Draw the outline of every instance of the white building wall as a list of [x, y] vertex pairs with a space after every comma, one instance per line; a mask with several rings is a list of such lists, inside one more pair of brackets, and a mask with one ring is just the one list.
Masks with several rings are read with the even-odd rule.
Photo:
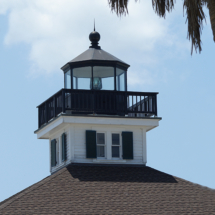
[[[35, 131], [38, 139], [49, 139], [50, 149], [51, 152], [51, 140], [56, 139], [58, 143], [59, 161], [55, 167], [51, 167], [51, 154], [50, 157], [50, 172], [54, 172], [72, 162], [77, 163], [101, 163], [132, 164], [146, 164], [147, 160], [147, 154], [146, 133], [152, 129], [158, 126], [161, 118], [131, 118], [127, 117], [95, 116], [72, 116], [62, 115], [50, 122], [45, 126]], [[130, 160], [118, 159], [112, 159], [112, 133], [121, 133], [124, 131], [128, 131], [133, 132], [133, 153], [134, 159]], [[105, 155], [105, 159], [86, 159], [86, 130], [94, 130], [97, 132], [101, 132], [105, 133], [105, 137], [106, 145], [105, 149], [106, 153]], [[67, 138], [67, 161], [62, 162], [61, 153], [62, 155], [61, 146], [61, 135], [66, 132]], [[120, 136], [121, 140], [122, 140], [121, 134]]]
[[[70, 149], [71, 151], [71, 146], [70, 141], [71, 143], [70, 130], [68, 126], [66, 128], [62, 129], [55, 133], [51, 135], [49, 140], [50, 144], [50, 172], [54, 172], [58, 170], [64, 166], [65, 166], [71, 162], [71, 156]], [[55, 167], [51, 167], [51, 140], [54, 140], [52, 139], [56, 139], [57, 142], [56, 147], [57, 147], [56, 151], [57, 161], [57, 165]], [[62, 161], [62, 139], [61, 137], [63, 133], [66, 133], [67, 143], [67, 159], [66, 161]]]
[[[126, 164], [146, 164], [146, 130], [140, 127], [136, 126], [129, 126], [117, 125], [119, 126], [111, 125], [112, 126], [104, 125], [90, 125], [80, 124], [74, 125], [72, 124], [68, 125], [68, 123], [65, 127], [54, 133], [50, 137], [50, 143], [52, 139], [57, 139], [59, 147], [59, 162], [55, 167], [50, 167], [51, 173], [54, 172], [66, 165], [72, 162], [77, 163], [114, 163], [121, 164], [119, 163]], [[121, 133], [124, 131], [129, 131], [133, 132], [133, 147], [134, 159], [130, 160], [117, 159], [112, 159], [111, 148], [112, 143], [112, 139], [111, 133], [120, 133], [120, 139], [122, 139]], [[97, 132], [105, 133], [105, 140], [106, 144], [105, 151], [106, 155], [105, 159], [86, 159], [86, 130], [94, 130]], [[61, 160], [61, 135], [66, 132], [67, 138], [67, 161], [63, 162]], [[50, 166], [51, 166], [51, 157], [50, 159]], [[51, 146], [50, 149], [51, 151]]]

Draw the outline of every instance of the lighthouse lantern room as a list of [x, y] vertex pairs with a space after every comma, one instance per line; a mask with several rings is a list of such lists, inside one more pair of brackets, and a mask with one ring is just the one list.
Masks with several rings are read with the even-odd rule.
[[64, 74], [64, 88], [62, 89], [38, 106], [38, 128], [35, 132], [38, 139], [49, 139], [50, 149], [50, 172], [53, 173], [66, 165], [70, 163], [100, 163], [107, 164], [111, 163], [122, 164], [133, 164], [146, 165], [147, 160], [146, 145], [146, 132], [158, 126], [161, 118], [157, 116], [157, 93], [145, 92], [136, 92], [127, 90], [127, 72], [129, 65], [103, 50], [98, 44], [100, 38], [100, 34], [94, 30], [89, 36], [91, 43], [89, 49], [70, 61], [62, 67]]

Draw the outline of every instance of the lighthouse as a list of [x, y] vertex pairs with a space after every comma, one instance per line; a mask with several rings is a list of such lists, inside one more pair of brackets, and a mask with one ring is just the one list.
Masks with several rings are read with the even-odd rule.
[[35, 132], [38, 139], [49, 139], [50, 153], [50, 175], [38, 182], [5, 200], [0, 203], [0, 214], [38, 214], [42, 215], [51, 214], [55, 215], [68, 214], [144, 214], [152, 215], [159, 214], [214, 214], [215, 208], [215, 190], [188, 181], [152, 168], [147, 165], [147, 151], [146, 136], [148, 132], [158, 126], [161, 119], [157, 115], [157, 93], [147, 92], [132, 92], [127, 87], [127, 74], [129, 65], [103, 50], [99, 47], [100, 34], [94, 30], [89, 37], [92, 45], [83, 53], [67, 63], [62, 67], [64, 78], [64, 88], [60, 90], [38, 106], [38, 128]]
[[127, 84], [128, 80], [127, 76], [129, 65], [123, 61], [105, 51], [99, 46], [100, 34], [95, 30], [88, 35], [91, 44], [87, 50], [67, 63], [61, 68], [64, 76], [64, 87], [38, 106], [38, 128], [35, 132], [38, 139], [45, 139], [49, 140], [50, 152], [50, 172], [53, 173], [71, 163], [103, 164], [146, 165], [147, 161], [147, 152], [146, 135], [148, 131], [158, 126], [161, 118], [157, 116], [157, 92], [139, 92], [129, 91]]

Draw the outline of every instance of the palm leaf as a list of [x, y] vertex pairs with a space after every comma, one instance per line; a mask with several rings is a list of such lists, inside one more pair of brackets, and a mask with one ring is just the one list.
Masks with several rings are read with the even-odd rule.
[[153, 8], [158, 15], [162, 17], [165, 17], [166, 11], [170, 12], [174, 7], [174, 4], [175, 0], [152, 0], [152, 4]]
[[193, 53], [193, 49], [194, 47], [196, 51], [196, 53], [198, 49], [200, 53], [202, 49], [201, 46], [201, 35], [203, 27], [203, 21], [205, 18], [205, 16], [202, 8], [204, 3], [202, 0], [184, 0], [184, 4], [183, 6], [187, 16], [186, 22], [188, 23], [188, 37], [191, 41], [191, 54]]
[[211, 25], [212, 30], [213, 32], [213, 38], [215, 43], [215, 0], [204, 0], [209, 10]]
[[[191, 54], [193, 53], [193, 49], [194, 47], [197, 53], [197, 51], [201, 52], [202, 49], [201, 44], [201, 35], [203, 27], [203, 22], [205, 19], [205, 15], [202, 9], [205, 3], [208, 7], [210, 12], [211, 23], [214, 36], [214, 42], [215, 40], [215, 0], [184, 0], [184, 4], [183, 7], [187, 17], [186, 21], [188, 25], [188, 37], [190, 41], [191, 39]], [[153, 8], [158, 15], [165, 18], [166, 12], [170, 12], [174, 7], [175, 0], [152, 0], [152, 4]], [[126, 15], [128, 12], [128, 4], [129, 0], [108, 0], [108, 2], [110, 6], [112, 11], [115, 11], [117, 15], [121, 16], [122, 15]]]

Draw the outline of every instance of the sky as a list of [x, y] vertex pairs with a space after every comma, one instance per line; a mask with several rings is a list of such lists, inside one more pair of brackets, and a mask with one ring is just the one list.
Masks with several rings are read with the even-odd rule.
[[120, 18], [110, 11], [107, 0], [78, 0], [0, 0], [0, 108], [1, 115], [0, 126], [0, 202], [3, 200], [50, 175], [49, 168], [49, 155], [48, 140], [38, 140], [34, 133], [38, 125], [38, 113], [36, 107], [63, 87], [63, 73], [60, 69], [63, 65], [83, 52], [90, 46], [89, 35], [93, 28], [93, 21], [96, 20], [96, 30], [101, 34], [100, 47], [132, 66], [128, 70], [128, 91], [158, 92], [158, 116], [162, 118], [159, 127], [147, 132], [147, 166], [204, 186], [215, 189], [215, 137], [214, 133], [215, 111], [215, 44], [213, 40], [208, 11], [206, 9], [207, 21], [204, 25], [202, 36], [202, 44], [203, 50], [200, 54], [194, 52], [191, 57], [191, 44], [187, 37], [187, 28], [186, 19], [183, 15], [183, 8], [182, 1], [178, 1], [172, 13], [166, 15], [165, 19], [157, 17], [152, 8], [151, 1], [141, 0], [136, 3], [132, 0], [128, 3], [129, 14]]

